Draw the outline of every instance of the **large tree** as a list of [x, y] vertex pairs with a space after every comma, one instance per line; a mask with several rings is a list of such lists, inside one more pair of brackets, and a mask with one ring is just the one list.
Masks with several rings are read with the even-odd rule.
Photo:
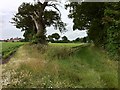
[[[21, 28], [25, 32], [24, 36], [29, 37], [30, 41], [32, 38], [34, 42], [44, 44], [46, 43], [46, 37], [45, 35], [46, 31], [46, 27], [53, 25], [55, 29], [59, 29], [61, 31], [65, 30], [65, 22], [64, 24], [61, 20], [61, 14], [58, 8], [57, 7], [58, 4], [55, 3], [58, 1], [51, 1], [45, 0], [42, 4], [42, 2], [38, 0], [39, 1], [32, 3], [34, 4], [30, 3], [23, 3], [18, 9], [18, 14], [17, 12], [13, 19], [15, 21], [13, 22], [17, 28]], [[56, 10], [51, 9], [47, 9], [46, 7], [52, 7]]]
[[104, 3], [94, 2], [95, 3], [91, 2], [88, 2], [90, 3], [84, 2], [80, 3], [80, 4], [76, 2], [72, 2], [71, 4], [65, 6], [70, 7], [71, 7], [70, 11], [69, 18], [73, 18], [73, 24], [74, 22], [73, 29], [73, 30], [77, 30], [75, 29], [82, 30], [88, 30], [88, 35], [90, 39], [92, 39], [96, 46], [102, 46], [105, 42], [102, 41], [105, 39], [103, 39], [105, 36], [105, 34], [103, 30], [104, 26], [102, 23], [102, 18], [104, 15], [104, 10], [105, 8]]

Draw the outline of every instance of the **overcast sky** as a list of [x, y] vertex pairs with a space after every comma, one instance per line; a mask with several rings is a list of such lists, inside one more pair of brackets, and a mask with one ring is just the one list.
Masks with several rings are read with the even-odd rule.
[[[25, 32], [20, 32], [22, 31], [18, 29], [10, 23], [11, 19], [16, 12], [17, 12], [17, 8], [24, 2], [32, 2], [35, 0], [2, 0], [0, 4], [0, 39], [7, 39], [13, 37], [13, 38], [18, 37], [23, 37], [23, 33]], [[67, 32], [61, 33], [58, 31], [60, 30], [54, 30], [54, 28], [52, 27], [47, 28], [47, 35], [51, 35], [51, 34], [56, 32], [58, 33], [62, 36], [66, 35], [70, 40], [76, 39], [78, 37], [83, 37], [87, 35], [85, 31], [81, 31], [77, 30], [73, 31], [72, 28], [73, 26], [72, 19], [69, 19], [67, 15], [69, 14], [69, 11], [64, 9], [64, 2], [62, 2], [61, 7], [59, 7], [60, 10], [62, 14], [62, 18], [63, 22], [67, 23], [66, 29], [67, 27]]]

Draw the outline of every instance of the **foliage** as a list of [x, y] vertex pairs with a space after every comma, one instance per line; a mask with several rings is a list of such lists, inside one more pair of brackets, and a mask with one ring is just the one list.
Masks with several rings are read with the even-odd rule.
[[63, 36], [62, 39], [63, 42], [69, 42], [68, 38], [65, 36]]
[[48, 40], [49, 42], [53, 42], [54, 40], [52, 36], [53, 35], [48, 35]]
[[84, 30], [88, 30], [88, 35], [91, 40], [94, 40], [92, 41], [96, 44], [94, 45], [99, 45], [103, 44], [103, 37], [100, 35], [106, 36], [104, 35], [100, 32], [104, 32], [102, 31], [104, 26], [100, 23], [102, 22], [101, 20], [104, 15], [104, 3], [94, 2], [96, 3], [91, 2], [87, 3], [88, 2], [84, 2], [81, 4], [76, 3], [78, 2], [73, 2], [69, 5], [66, 5], [66, 7], [69, 7], [74, 8], [70, 10], [70, 12], [69, 17], [72, 18], [73, 18], [73, 22], [74, 24], [73, 29], [76, 30], [74, 29]]
[[[107, 27], [107, 42], [106, 47], [109, 52], [109, 54], [113, 57], [115, 57], [115, 59], [119, 59], [120, 57], [119, 58], [120, 54], [120, 2], [118, 3], [110, 3], [106, 4], [106, 8], [105, 13], [104, 11], [105, 16], [103, 20], [104, 24], [105, 22], [105, 27]], [[109, 21], [108, 19], [109, 17]]]
[[56, 39], [58, 42], [58, 40], [60, 37], [61, 36], [57, 33], [53, 33], [55, 34], [52, 34], [52, 38]]
[[[59, 41], [60, 35], [57, 33], [53, 33], [52, 35], [48, 35], [47, 39], [48, 37], [48, 42], [59, 42], [58, 39]], [[56, 40], [57, 41], [55, 41], [55, 40]]]
[[[57, 6], [57, 4], [51, 3], [44, 1], [46, 2], [42, 3], [39, 0], [38, 2], [33, 4], [29, 3], [23, 3], [23, 4], [19, 6], [18, 10], [18, 14], [17, 12], [13, 19], [13, 22], [12, 22], [16, 27], [17, 28], [22, 29], [20, 30], [25, 31], [24, 36], [27, 42], [28, 41], [32, 41], [38, 43], [44, 44], [46, 41], [46, 37], [45, 35], [46, 31], [46, 27], [51, 27], [49, 26], [53, 25], [55, 29], [59, 29], [61, 32], [65, 30], [65, 26], [66, 24], [61, 21], [61, 14], [58, 13], [60, 13], [56, 6]], [[52, 9], [49, 10], [45, 7], [52, 7], [56, 9], [57, 11], [52, 10]]]
[[88, 35], [89, 39], [93, 41], [96, 46], [101, 47], [105, 49], [110, 53], [108, 54], [112, 54], [112, 56], [117, 56], [119, 58], [118, 56], [120, 56], [118, 53], [120, 52], [119, 48], [120, 44], [120, 32], [119, 28], [120, 24], [120, 2], [116, 3], [101, 2], [92, 2], [86, 3], [88, 2], [83, 2], [80, 4], [76, 2], [71, 2], [70, 4], [66, 5], [66, 8], [70, 7], [71, 8], [70, 11], [69, 18], [73, 18], [73, 22], [74, 24], [73, 29], [76, 30], [74, 29], [84, 30], [88, 30]]
[[78, 43], [92, 43], [88, 36], [86, 37], [80, 38], [76, 38], [76, 39], [71, 41], [71, 42]]

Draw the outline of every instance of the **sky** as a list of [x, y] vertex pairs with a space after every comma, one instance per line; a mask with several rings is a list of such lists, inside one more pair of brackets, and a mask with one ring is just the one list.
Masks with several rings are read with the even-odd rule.
[[[13, 38], [19, 37], [23, 38], [23, 33], [25, 32], [21, 32], [21, 30], [16, 28], [13, 24], [10, 23], [11, 20], [12, 22], [12, 17], [14, 17], [15, 13], [16, 13], [19, 6], [24, 2], [32, 2], [35, 0], [2, 0], [0, 4], [0, 39], [4, 39]], [[64, 3], [62, 0], [61, 5], [59, 8], [60, 12], [61, 10], [62, 17], [62, 21], [66, 23], [68, 25], [66, 26], [67, 32], [61, 33], [58, 31], [60, 30], [54, 30], [54, 28], [52, 27], [47, 27], [47, 31], [46, 33], [47, 35], [51, 35], [52, 33], [56, 33], [56, 32], [60, 34], [61, 35], [61, 37], [65, 35], [66, 36], [67, 36], [69, 40], [74, 40], [74, 39], [87, 36], [87, 35], [86, 31], [82, 31], [78, 30], [73, 31], [73, 24], [72, 19], [69, 19], [67, 15], [69, 14], [69, 11], [64, 9]]]

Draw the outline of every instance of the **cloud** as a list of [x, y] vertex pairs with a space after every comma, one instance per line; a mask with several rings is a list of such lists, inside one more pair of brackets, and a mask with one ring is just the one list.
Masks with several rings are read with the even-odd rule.
[[21, 31], [11, 24], [10, 21], [11, 21], [13, 16], [13, 12], [4, 12], [2, 15], [2, 20], [0, 22], [1, 22], [1, 26], [2, 28], [0, 33], [2, 33], [0, 37], [3, 39], [13, 38], [12, 37], [14, 38], [17, 37], [23, 37], [23, 33], [21, 33]]
[[19, 6], [20, 5], [24, 2], [33, 2], [35, 0], [1, 0], [0, 7], [0, 11], [16, 11]]

